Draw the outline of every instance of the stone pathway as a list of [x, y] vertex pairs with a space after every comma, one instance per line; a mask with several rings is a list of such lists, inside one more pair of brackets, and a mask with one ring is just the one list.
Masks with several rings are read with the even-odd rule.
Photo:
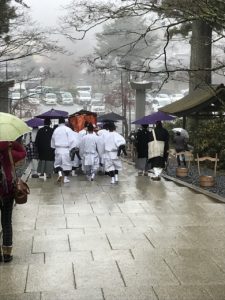
[[0, 300], [7, 300], [149, 300], [192, 300], [225, 299], [225, 261], [224, 257], [225, 241], [225, 204], [215, 202], [211, 199], [168, 181], [154, 182], [148, 177], [137, 177], [133, 166], [124, 163], [124, 170], [120, 177], [119, 185], [111, 186], [109, 177], [99, 175], [94, 182], [87, 182], [84, 176], [72, 177], [70, 183], [60, 187], [55, 182], [55, 178], [45, 182], [41, 179], [29, 179], [31, 193], [28, 204], [14, 207], [14, 261], [10, 264], [0, 264]]

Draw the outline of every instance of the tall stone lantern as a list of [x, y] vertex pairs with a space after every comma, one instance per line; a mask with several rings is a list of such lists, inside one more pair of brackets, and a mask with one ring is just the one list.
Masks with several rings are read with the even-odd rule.
[[135, 113], [135, 120], [142, 118], [145, 114], [145, 93], [146, 89], [151, 89], [152, 85], [152, 82], [143, 81], [141, 82], [137, 82], [131, 81], [133, 82], [130, 82], [131, 87], [136, 90]]
[[0, 111], [3, 112], [7, 113], [10, 112], [11, 108], [10, 109], [11, 102], [9, 98], [9, 88], [14, 86], [15, 81], [13, 80], [10, 80], [6, 81], [0, 81]]

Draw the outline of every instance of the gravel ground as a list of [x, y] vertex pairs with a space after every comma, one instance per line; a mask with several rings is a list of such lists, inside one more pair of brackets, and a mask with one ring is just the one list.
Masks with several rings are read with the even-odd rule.
[[[173, 177], [190, 184], [200, 187], [199, 182], [199, 176], [198, 172], [197, 165], [191, 165], [189, 169], [189, 172], [187, 177], [177, 177], [176, 174], [176, 170], [177, 166], [176, 162], [170, 162], [167, 168], [166, 174], [169, 176]], [[222, 197], [225, 197], [225, 175], [218, 171], [215, 179], [216, 183], [214, 187], [210, 187], [206, 188], [201, 187], [201, 188], [216, 194]], [[205, 168], [201, 168], [201, 174], [204, 175], [208, 175], [212, 176], [213, 174], [213, 170]]]

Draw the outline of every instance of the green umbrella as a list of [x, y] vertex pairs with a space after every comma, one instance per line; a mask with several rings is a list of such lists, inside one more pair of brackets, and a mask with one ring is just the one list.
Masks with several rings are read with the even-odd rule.
[[11, 114], [0, 112], [0, 141], [14, 141], [18, 138], [26, 133], [31, 131], [33, 129], [29, 127], [28, 127], [26, 123], [22, 120], [15, 116]]

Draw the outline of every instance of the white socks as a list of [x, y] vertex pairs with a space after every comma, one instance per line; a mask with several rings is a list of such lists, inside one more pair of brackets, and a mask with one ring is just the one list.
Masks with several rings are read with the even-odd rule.
[[69, 183], [70, 181], [68, 177], [66, 175], [64, 178], [64, 183]]

